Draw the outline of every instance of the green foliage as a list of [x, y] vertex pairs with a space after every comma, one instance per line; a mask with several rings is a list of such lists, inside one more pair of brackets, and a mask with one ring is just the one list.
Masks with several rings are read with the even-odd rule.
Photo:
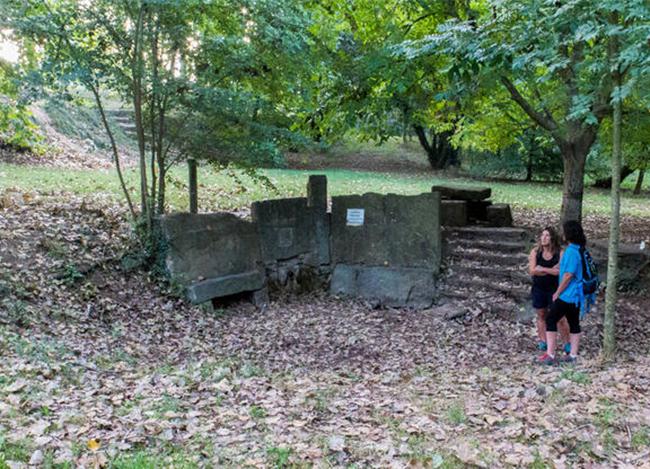
[[449, 407], [446, 412], [446, 418], [449, 423], [455, 425], [460, 425], [466, 422], [467, 418], [465, 413], [464, 404], [461, 402], [453, 402]]
[[396, 47], [405, 41], [422, 39], [448, 18], [467, 18], [472, 12], [465, 2], [407, 2], [397, 1], [377, 2], [365, 0], [352, 3], [329, 0], [321, 2], [312, 2], [311, 10], [314, 18], [313, 33], [315, 37], [314, 54], [321, 58], [312, 75], [313, 89], [308, 97], [307, 106], [300, 116], [301, 128], [318, 141], [324, 140], [335, 141], [347, 134], [355, 135], [362, 140], [372, 140], [382, 143], [391, 137], [410, 134], [414, 125], [430, 130], [437, 134], [453, 131], [459, 112], [456, 101], [445, 92], [449, 81], [440, 71], [441, 59], [436, 56], [420, 56], [408, 61], [396, 56]]
[[4, 62], [0, 58], [0, 145], [7, 145], [20, 150], [42, 151], [40, 144], [43, 138], [38, 134], [36, 125], [32, 120], [32, 116], [25, 101], [19, 98], [19, 84], [20, 77], [16, 67]]
[[[562, 176], [563, 168], [562, 158], [556, 145], [546, 136], [536, 129], [529, 129], [516, 137], [514, 144], [504, 148], [498, 148], [493, 151], [485, 151], [471, 150], [461, 152], [462, 167], [471, 175], [475, 177], [495, 177], [526, 180], [549, 181], [560, 181]], [[458, 135], [464, 131], [461, 124]]]
[[0, 303], [1, 308], [0, 311], [0, 318], [4, 319], [10, 323], [22, 328], [28, 327], [32, 322], [32, 312], [25, 302], [9, 298], [5, 298]]
[[631, 444], [633, 448], [637, 451], [650, 446], [650, 427], [646, 426], [642, 426], [632, 433]]
[[63, 265], [60, 269], [58, 274], [58, 278], [66, 285], [71, 286], [75, 284], [80, 280], [84, 278], [84, 274], [80, 272], [77, 266], [73, 263], [70, 262]]
[[30, 441], [25, 439], [14, 442], [9, 442], [5, 433], [0, 433], [0, 469], [9, 468], [7, 461], [11, 461], [27, 463], [29, 460], [31, 453], [31, 447], [32, 445]]
[[267, 450], [267, 461], [270, 466], [278, 469], [282, 469], [290, 466], [289, 460], [293, 452], [292, 448], [280, 447], [268, 447]]
[[562, 371], [559, 379], [567, 379], [575, 383], [580, 384], [587, 384], [591, 383], [591, 378], [587, 373], [573, 369], [569, 369]]

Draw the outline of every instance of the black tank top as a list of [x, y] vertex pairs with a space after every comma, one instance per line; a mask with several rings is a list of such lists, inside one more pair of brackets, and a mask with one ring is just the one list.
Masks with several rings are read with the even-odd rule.
[[[542, 276], [533, 276], [533, 286], [546, 291], [553, 292], [557, 289], [559, 283], [557, 275], [551, 275], [547, 274]], [[559, 253], [555, 253], [551, 259], [549, 260], [544, 259], [543, 254], [543, 249], [538, 250], [536, 259], [537, 265], [547, 268], [551, 268], [559, 263]]]

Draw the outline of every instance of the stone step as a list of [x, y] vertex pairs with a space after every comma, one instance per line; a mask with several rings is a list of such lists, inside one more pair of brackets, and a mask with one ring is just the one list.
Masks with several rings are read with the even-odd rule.
[[474, 240], [468, 239], [457, 238], [453, 239], [447, 239], [445, 243], [446, 245], [445, 250], [448, 255], [452, 255], [460, 250], [477, 249], [481, 249], [488, 253], [524, 253], [528, 252], [528, 243], [517, 241], [508, 241]]
[[460, 276], [473, 278], [494, 280], [500, 283], [510, 283], [514, 282], [518, 284], [522, 284], [526, 285], [531, 283], [530, 276], [519, 270], [511, 270], [497, 269], [490, 267], [480, 266], [456, 265], [452, 265], [447, 268], [447, 276]]
[[472, 226], [468, 227], [462, 227], [444, 230], [443, 236], [449, 239], [459, 238], [464, 239], [479, 240], [502, 241], [521, 241], [528, 242], [530, 238], [528, 231], [522, 228], [502, 227], [493, 227]]
[[530, 287], [526, 286], [510, 284], [506, 283], [502, 284], [483, 279], [467, 277], [446, 278], [441, 284], [440, 290], [442, 295], [449, 296], [453, 295], [458, 298], [476, 298], [492, 294], [496, 296], [500, 294], [512, 299], [523, 304], [530, 301]]
[[108, 115], [109, 115], [113, 118], [127, 117], [130, 118], [132, 114], [133, 113], [129, 110], [125, 109], [110, 109], [106, 111]]
[[528, 255], [521, 253], [516, 253], [503, 255], [498, 253], [487, 252], [483, 250], [475, 249], [477, 250], [458, 250], [448, 253], [447, 259], [451, 260], [453, 262], [466, 261], [473, 263], [482, 265], [505, 266], [517, 266], [526, 267], [528, 263]]
[[129, 116], [117, 116], [113, 118], [114, 121], [120, 125], [129, 125], [133, 124], [133, 119]]

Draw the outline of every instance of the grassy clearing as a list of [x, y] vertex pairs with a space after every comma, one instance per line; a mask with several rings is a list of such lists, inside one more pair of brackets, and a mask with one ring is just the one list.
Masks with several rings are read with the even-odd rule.
[[[273, 169], [260, 170], [260, 174], [268, 177], [274, 187], [268, 187], [239, 171], [217, 171], [209, 167], [201, 167], [199, 173], [200, 206], [203, 211], [243, 209], [253, 201], [271, 198], [304, 196], [306, 192], [306, 182], [309, 174], [324, 174], [328, 175], [330, 195], [338, 195], [370, 192], [408, 194], [416, 194], [429, 191], [432, 184], [452, 184], [470, 187], [489, 185], [493, 190], [493, 201], [507, 203], [519, 208], [560, 210], [562, 196], [562, 186], [555, 184], [504, 182], [484, 182], [456, 177], [445, 177], [422, 174], [411, 175], [337, 170], [312, 171]], [[0, 164], [0, 189], [13, 188], [23, 191], [35, 191], [57, 193], [64, 189], [79, 195], [103, 194], [118, 199], [122, 197], [116, 175], [113, 171], [97, 170], [57, 170], [41, 167]], [[183, 211], [188, 205], [185, 167], [175, 167], [170, 174], [168, 199], [170, 211]], [[608, 214], [610, 209], [610, 191], [589, 188], [585, 193], [584, 213]], [[622, 214], [634, 216], [649, 216], [650, 212], [646, 193], [636, 197], [626, 191], [622, 203]], [[136, 170], [127, 170], [126, 174], [128, 185], [135, 196], [138, 183]]]

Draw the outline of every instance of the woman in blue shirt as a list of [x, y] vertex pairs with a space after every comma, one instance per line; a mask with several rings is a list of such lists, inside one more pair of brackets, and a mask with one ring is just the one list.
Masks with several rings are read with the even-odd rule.
[[560, 361], [571, 363], [576, 361], [580, 339], [580, 305], [584, 298], [582, 290], [582, 263], [580, 249], [585, 246], [587, 241], [581, 224], [576, 221], [569, 221], [564, 223], [563, 228], [564, 237], [568, 244], [561, 257], [559, 272], [559, 285], [552, 298], [553, 302], [550, 312], [546, 319], [546, 335], [548, 351], [537, 359], [542, 363], [551, 365], [556, 362], [554, 354], [557, 336], [557, 323], [561, 318], [566, 317], [569, 324], [570, 334], [569, 338], [571, 349], [569, 354]]

